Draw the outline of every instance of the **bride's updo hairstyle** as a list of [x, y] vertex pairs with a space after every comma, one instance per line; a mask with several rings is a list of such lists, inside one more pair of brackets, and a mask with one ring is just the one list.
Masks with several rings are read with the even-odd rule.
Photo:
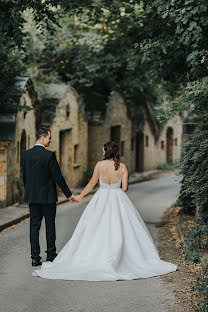
[[104, 147], [105, 155], [103, 156], [103, 160], [113, 158], [114, 162], [115, 169], [116, 171], [119, 167], [120, 163], [118, 146], [115, 142], [111, 141], [106, 143], [105, 142]]

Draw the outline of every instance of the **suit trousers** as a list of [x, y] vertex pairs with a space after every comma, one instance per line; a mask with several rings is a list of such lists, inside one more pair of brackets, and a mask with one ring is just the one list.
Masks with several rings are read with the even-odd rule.
[[30, 234], [31, 254], [31, 258], [34, 259], [40, 259], [40, 257], [39, 233], [43, 217], [43, 215], [45, 219], [46, 233], [47, 249], [46, 251], [47, 255], [47, 259], [49, 259], [53, 258], [57, 255], [56, 252], [55, 240], [56, 240], [55, 218], [56, 216], [56, 203], [48, 204], [41, 204], [29, 203], [30, 217]]

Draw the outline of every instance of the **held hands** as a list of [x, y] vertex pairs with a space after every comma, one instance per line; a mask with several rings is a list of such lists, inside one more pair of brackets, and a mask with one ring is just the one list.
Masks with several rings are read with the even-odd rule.
[[75, 199], [78, 201], [76, 202], [80, 202], [83, 198], [80, 193], [79, 195], [75, 196]]
[[72, 203], [77, 203], [82, 200], [82, 197], [79, 195], [76, 196], [72, 195], [69, 197], [69, 201]]
[[77, 203], [78, 202], [75, 197], [76, 196], [72, 195], [68, 198], [71, 203]]

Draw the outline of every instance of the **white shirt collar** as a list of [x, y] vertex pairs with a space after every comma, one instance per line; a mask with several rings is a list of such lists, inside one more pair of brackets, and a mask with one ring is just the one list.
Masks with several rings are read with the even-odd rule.
[[37, 143], [36, 142], [35, 146], [41, 146], [45, 148], [45, 146], [41, 144]]

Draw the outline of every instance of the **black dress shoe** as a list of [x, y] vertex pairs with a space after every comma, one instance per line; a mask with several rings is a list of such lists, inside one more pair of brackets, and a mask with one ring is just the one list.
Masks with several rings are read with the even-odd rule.
[[41, 259], [32, 259], [32, 266], [38, 266], [42, 264], [43, 263], [39, 260]]

